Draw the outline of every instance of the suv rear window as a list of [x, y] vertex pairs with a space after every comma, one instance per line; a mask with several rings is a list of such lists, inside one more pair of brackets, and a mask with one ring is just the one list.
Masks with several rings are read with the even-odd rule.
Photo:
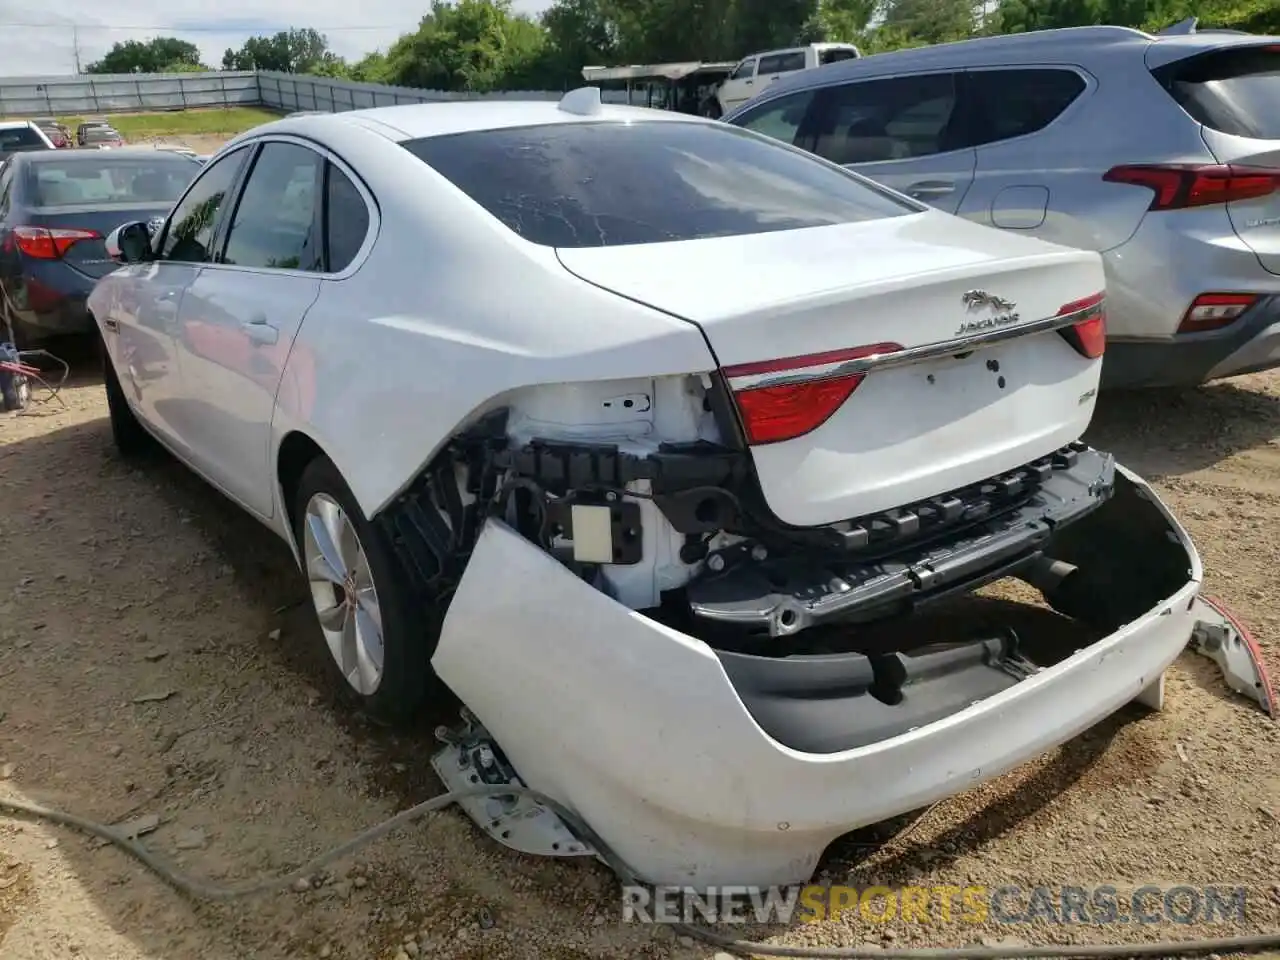
[[469, 132], [408, 141], [402, 144], [521, 237], [536, 244], [563, 248], [612, 246], [743, 235], [871, 220], [912, 213], [916, 210], [868, 182], [807, 155], [725, 124], [652, 121], [627, 123], [583, 122]]
[[1156, 78], [1193, 119], [1219, 132], [1244, 137], [1263, 139], [1280, 139], [1280, 45], [1224, 49], [1168, 65], [1155, 71]]
[[36, 130], [27, 126], [0, 129], [0, 151], [14, 151], [32, 147], [46, 147], [45, 143]]

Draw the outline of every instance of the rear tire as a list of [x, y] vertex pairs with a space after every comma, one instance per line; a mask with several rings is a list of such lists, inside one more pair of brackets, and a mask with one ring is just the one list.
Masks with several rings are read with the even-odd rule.
[[129, 405], [104, 342], [98, 340], [102, 356], [104, 381], [113, 440], [119, 454], [125, 459], [137, 459], [156, 452], [156, 442], [139, 421]]
[[294, 531], [320, 629], [326, 645], [325, 656], [345, 692], [375, 718], [399, 725], [417, 717], [430, 695], [440, 690], [429, 660], [439, 632], [432, 611], [422, 610], [384, 533], [366, 518], [338, 470], [326, 457], [317, 457], [303, 471], [293, 502]]

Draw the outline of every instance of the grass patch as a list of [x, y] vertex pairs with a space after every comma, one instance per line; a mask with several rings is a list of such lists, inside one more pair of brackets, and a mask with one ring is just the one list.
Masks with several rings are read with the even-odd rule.
[[[192, 135], [231, 136], [279, 118], [280, 114], [267, 109], [255, 107], [233, 107], [150, 113], [122, 114], [104, 114], [108, 121], [129, 141], [151, 137]], [[76, 126], [83, 121], [78, 115], [59, 118], [74, 133]]]

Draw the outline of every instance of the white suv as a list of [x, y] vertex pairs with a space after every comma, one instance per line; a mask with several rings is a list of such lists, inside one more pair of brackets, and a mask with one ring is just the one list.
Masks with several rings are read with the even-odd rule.
[[716, 97], [720, 113], [727, 113], [759, 94], [775, 81], [786, 75], [860, 57], [860, 52], [855, 45], [843, 43], [816, 43], [800, 47], [768, 51], [750, 55], [739, 62], [717, 90]]

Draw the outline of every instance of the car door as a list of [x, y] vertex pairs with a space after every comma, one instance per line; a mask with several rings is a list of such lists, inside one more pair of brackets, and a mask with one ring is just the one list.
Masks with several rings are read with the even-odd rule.
[[755, 95], [755, 74], [759, 56], [751, 56], [742, 60], [722, 83], [719, 94], [722, 110], [726, 113]]
[[1105, 196], [1102, 179], [1084, 152], [1093, 147], [1092, 137], [1072, 135], [1072, 106], [1084, 97], [1096, 81], [1078, 68], [1064, 65], [1022, 65], [972, 69], [964, 75], [962, 96], [969, 133], [967, 139], [975, 145], [976, 163], [973, 183], [958, 212], [967, 219], [998, 228], [1023, 231], [1043, 239], [1087, 249], [1101, 249], [1122, 241], [1132, 226], [1113, 236], [1105, 231], [1114, 218], [1093, 216], [1098, 204], [1086, 203], [1077, 208], [1071, 199]]
[[154, 260], [130, 264], [109, 275], [111, 295], [106, 314], [100, 318], [106, 346], [121, 385], [144, 420], [184, 458], [189, 455], [185, 409], [176, 349], [177, 321], [182, 300], [204, 265], [210, 261], [228, 201], [243, 171], [250, 151], [245, 147], [226, 154], [200, 172], [163, 224], [156, 224]]
[[201, 270], [184, 297], [179, 312], [178, 354], [185, 397], [190, 407], [188, 438], [194, 466], [232, 498], [263, 518], [272, 516], [274, 501], [269, 445], [272, 417], [286, 359], [305, 314], [319, 295], [324, 254], [321, 203], [325, 157], [307, 142], [285, 137], [270, 137], [260, 140], [213, 262]]
[[973, 147], [965, 141], [966, 131], [959, 107], [959, 85], [955, 71], [863, 80], [830, 86], [820, 91], [812, 137], [800, 145], [898, 191], [950, 213], [957, 212], [973, 180], [976, 157]]

